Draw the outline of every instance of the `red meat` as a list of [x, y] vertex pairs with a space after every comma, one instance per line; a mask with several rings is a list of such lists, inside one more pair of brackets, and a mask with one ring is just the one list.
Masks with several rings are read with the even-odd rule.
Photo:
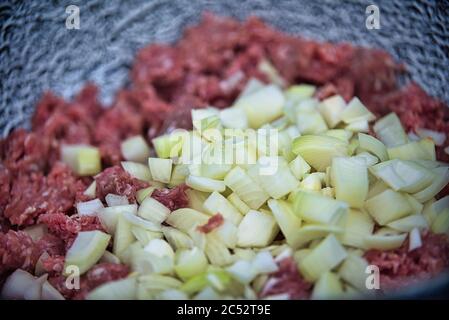
[[106, 169], [95, 177], [96, 185], [96, 193], [98, 198], [104, 200], [105, 196], [109, 193], [128, 197], [129, 201], [135, 203], [136, 201], [136, 193], [138, 190], [150, 186], [147, 182], [142, 181], [132, 177], [125, 171], [119, 166], [115, 166]]
[[188, 199], [186, 191], [188, 187], [184, 184], [182, 184], [171, 189], [167, 188], [154, 190], [151, 196], [155, 199], [160, 202], [172, 211], [176, 210], [180, 208], [188, 207]]
[[203, 233], [208, 233], [221, 226], [224, 222], [224, 220], [223, 216], [219, 213], [218, 213], [209, 218], [206, 224], [199, 226], [198, 225], [198, 230]]

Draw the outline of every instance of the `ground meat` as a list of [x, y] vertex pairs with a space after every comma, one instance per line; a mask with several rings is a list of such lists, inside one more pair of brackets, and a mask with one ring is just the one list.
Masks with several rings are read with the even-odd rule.
[[47, 256], [43, 258], [40, 259], [40, 262], [44, 271], [50, 275], [57, 275], [62, 273], [64, 268], [65, 256], [56, 255], [54, 256]]
[[312, 284], [308, 282], [302, 277], [298, 271], [296, 263], [292, 257], [288, 257], [278, 262], [279, 270], [272, 274], [270, 276], [260, 294], [261, 298], [273, 295], [282, 294], [288, 294], [291, 299], [308, 299], [310, 296], [312, 288]]
[[0, 233], [0, 278], [4, 276], [8, 272], [12, 271], [19, 268], [30, 272], [34, 272], [34, 267], [37, 260], [41, 254], [41, 249], [33, 241], [29, 235], [21, 231], [15, 231], [11, 230], [6, 233]]
[[202, 225], [197, 227], [199, 231], [206, 234], [221, 226], [224, 222], [224, 220], [223, 216], [219, 213], [218, 213], [209, 218], [206, 224]]
[[76, 215], [68, 216], [62, 213], [48, 213], [40, 216], [38, 222], [45, 224], [48, 228], [49, 233], [53, 234], [60, 239], [64, 241], [65, 247], [67, 249], [71, 246], [77, 235], [81, 231], [86, 231], [99, 230], [104, 231], [100, 221], [96, 216], [84, 216]]
[[79, 289], [68, 289], [66, 285], [66, 278], [60, 274], [49, 277], [48, 281], [67, 299], [84, 299], [88, 292], [105, 283], [124, 278], [129, 274], [130, 270], [126, 265], [110, 263], [101, 263], [94, 266], [85, 274], [81, 276]]
[[95, 177], [96, 185], [96, 194], [99, 199], [104, 200], [105, 196], [110, 193], [123, 196], [127, 196], [130, 202], [135, 203], [136, 201], [136, 192], [141, 189], [149, 186], [149, 184], [145, 182], [132, 177], [120, 166], [115, 166], [106, 169]]
[[381, 288], [385, 290], [396, 288], [404, 284], [411, 283], [434, 276], [445, 269], [449, 267], [449, 238], [445, 235], [439, 235], [426, 232], [422, 235], [422, 246], [410, 252], [408, 250], [408, 240], [398, 249], [386, 251], [374, 250], [370, 250], [365, 253], [365, 257], [369, 263], [378, 266], [380, 270], [380, 276]]
[[39, 172], [34, 172], [27, 175], [20, 175], [13, 181], [10, 194], [10, 200], [4, 211], [4, 216], [14, 225], [30, 225], [35, 222], [35, 218], [44, 213], [68, 212], [72, 210], [76, 194], [79, 189], [85, 188], [84, 183], [75, 177], [72, 171], [65, 165], [61, 163], [56, 163], [47, 177]]
[[155, 199], [160, 202], [172, 211], [176, 210], [180, 208], [188, 207], [188, 198], [186, 192], [188, 187], [184, 184], [180, 185], [175, 187], [171, 189], [167, 188], [154, 190], [151, 196]]

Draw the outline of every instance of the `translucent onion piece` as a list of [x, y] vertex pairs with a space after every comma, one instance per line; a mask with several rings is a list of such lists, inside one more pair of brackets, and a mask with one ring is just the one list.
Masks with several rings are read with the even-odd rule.
[[152, 176], [150, 170], [148, 166], [141, 163], [128, 161], [122, 161], [121, 164], [124, 170], [130, 174], [133, 177], [143, 181], [148, 181], [152, 180]]
[[248, 119], [246, 113], [243, 109], [232, 107], [234, 108], [227, 108], [220, 111], [220, 115], [219, 115], [222, 125], [226, 128], [240, 129], [244, 129], [248, 128]]
[[166, 220], [166, 223], [173, 227], [178, 229], [184, 232], [189, 233], [189, 231], [199, 225], [202, 225], [206, 223], [210, 217], [205, 214], [190, 208], [183, 208], [174, 211], [170, 214]]
[[151, 173], [153, 180], [165, 183], [169, 183], [170, 181], [173, 161], [171, 159], [149, 158], [148, 161]]
[[206, 271], [208, 264], [205, 254], [199, 249], [196, 246], [191, 249], [181, 249], [176, 252], [175, 265], [175, 271], [178, 277], [184, 280], [184, 281], [194, 276], [202, 273]]
[[387, 189], [381, 193], [367, 200], [365, 204], [365, 207], [370, 214], [376, 221], [379, 225], [385, 225], [393, 221], [401, 218], [411, 213], [413, 209], [410, 205], [406, 198], [401, 194], [390, 189]]
[[98, 199], [88, 201], [84, 202], [78, 202], [76, 205], [78, 214], [81, 215], [96, 215], [97, 212], [104, 207], [103, 203]]
[[435, 161], [436, 159], [435, 146], [432, 140], [428, 139], [423, 139], [419, 141], [411, 142], [394, 147], [390, 147], [387, 149], [388, 155], [390, 159], [411, 160], [430, 160]]
[[220, 213], [224, 218], [237, 225], [241, 222], [242, 216], [238, 210], [223, 196], [219, 193], [215, 191], [207, 198], [203, 205], [207, 213], [211, 215], [216, 215], [214, 214]]
[[225, 183], [223, 181], [219, 180], [212, 179], [204, 177], [198, 176], [189, 175], [186, 180], [186, 185], [196, 190], [204, 192], [212, 192], [216, 191], [221, 192], [225, 191], [226, 187]]
[[275, 220], [273, 217], [267, 214], [253, 210], [250, 210], [244, 217], [238, 227], [238, 240], [237, 245], [241, 247], [261, 247], [266, 246], [271, 243], [274, 238], [279, 230]]
[[365, 244], [367, 249], [390, 250], [395, 249], [400, 247], [405, 240], [407, 236], [407, 234], [400, 234], [398, 235], [369, 235], [365, 237]]
[[73, 171], [80, 176], [93, 176], [101, 171], [101, 157], [98, 148], [86, 145], [62, 145], [61, 148], [61, 160], [69, 166], [70, 166]]
[[366, 283], [367, 275], [366, 270], [368, 266], [368, 262], [363, 258], [357, 255], [350, 253], [344, 261], [339, 269], [338, 273], [342, 279], [356, 288], [362, 291], [366, 291]]
[[344, 100], [341, 96], [335, 95], [324, 100], [318, 105], [318, 109], [323, 116], [329, 128], [334, 128], [342, 119], [342, 113], [346, 106], [346, 104]]
[[229, 250], [218, 235], [213, 232], [206, 234], [206, 238], [205, 253], [208, 259], [212, 265], [221, 266], [225, 266], [231, 264], [233, 260], [232, 256]]
[[129, 203], [128, 199], [126, 196], [122, 196], [113, 194], [108, 194], [105, 196], [105, 200], [106, 202], [109, 207], [123, 205], [128, 205]]
[[87, 196], [91, 198], [94, 198], [96, 195], [96, 181], [94, 180], [86, 189], [83, 193], [86, 197]]
[[446, 139], [446, 134], [442, 132], [439, 132], [432, 130], [422, 128], [418, 128], [417, 130], [416, 128], [416, 134], [421, 138], [430, 138], [434, 141], [435, 145], [440, 146], [444, 145], [444, 143]]
[[413, 215], [411, 215], [395, 221], [389, 223], [387, 226], [393, 229], [404, 232], [409, 232], [416, 228], [419, 229], [424, 229], [428, 228], [428, 225], [426, 220], [423, 215], [417, 214]]
[[380, 161], [384, 161], [388, 160], [388, 155], [386, 147], [382, 142], [374, 137], [371, 136], [363, 133], [359, 133], [358, 136], [359, 146], [365, 150], [366, 150], [372, 153], [380, 159]]
[[130, 205], [126, 205], [110, 207], [100, 209], [97, 215], [102, 225], [106, 230], [110, 234], [114, 234], [119, 216], [124, 213], [128, 212], [132, 214], [137, 214], [137, 204], [132, 204]]
[[358, 97], [354, 97], [348, 104], [344, 109], [341, 114], [341, 119], [347, 124], [360, 121], [367, 121], [369, 122], [375, 120], [374, 114], [369, 111], [360, 100]]
[[94, 231], [85, 231], [79, 232], [74, 242], [67, 252], [65, 259], [64, 270], [65, 274], [67, 270], [67, 267], [73, 265], [78, 267], [80, 274], [82, 274], [92, 267], [103, 255], [109, 243], [111, 236], [101, 231], [96, 230]]
[[341, 297], [343, 294], [343, 285], [339, 278], [337, 274], [330, 272], [326, 272], [321, 275], [315, 284], [313, 289], [311, 298], [315, 300], [330, 299], [335, 299]]
[[439, 213], [433, 222], [431, 228], [431, 230], [435, 233], [439, 234], [448, 233], [449, 229], [449, 208], [447, 208], [440, 213]]
[[298, 231], [301, 226], [301, 220], [298, 216], [294, 214], [290, 204], [282, 200], [277, 200], [271, 199], [268, 201], [268, 205], [272, 212], [274, 217], [280, 228], [287, 242], [291, 247], [295, 249], [299, 246], [298, 241]]
[[124, 140], [121, 144], [121, 151], [124, 158], [129, 161], [141, 162], [142, 163], [146, 162], [150, 154], [150, 149], [147, 143], [144, 138], [140, 135], [134, 136]]
[[134, 300], [136, 297], [137, 283], [137, 279], [134, 277], [129, 277], [127, 278], [108, 282], [96, 288], [92, 291], [87, 294], [86, 298], [88, 300]]
[[296, 101], [300, 101], [312, 97], [316, 90], [316, 87], [312, 85], [306, 84], [301, 84], [299, 85], [293, 85], [287, 88], [285, 92], [286, 98], [289, 100]]
[[412, 251], [422, 246], [422, 242], [419, 229], [418, 228], [414, 228], [410, 231], [409, 236], [409, 251]]
[[373, 129], [379, 139], [388, 147], [393, 147], [402, 145], [408, 142], [407, 136], [398, 117], [395, 113], [391, 113], [380, 119], [374, 124]]
[[413, 195], [419, 202], [423, 203], [431, 199], [441, 191], [449, 182], [449, 167], [439, 167], [431, 170], [435, 174], [435, 178], [431, 185], [417, 193], [413, 194]]
[[161, 203], [155, 199], [151, 197], [146, 197], [141, 204], [139, 208], [137, 213], [140, 217], [158, 224], [162, 223], [167, 218], [170, 213], [170, 209], [169, 209]]

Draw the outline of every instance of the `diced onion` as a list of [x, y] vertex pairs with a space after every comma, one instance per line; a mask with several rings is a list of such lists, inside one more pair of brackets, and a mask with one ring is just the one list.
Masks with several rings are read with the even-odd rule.
[[348, 104], [344, 110], [342, 111], [341, 118], [347, 124], [360, 121], [371, 121], [375, 120], [375, 116], [371, 113], [357, 97], [354, 97]]
[[225, 183], [223, 181], [219, 180], [212, 179], [204, 177], [198, 176], [189, 175], [186, 180], [186, 185], [196, 190], [204, 192], [211, 192], [216, 191], [221, 192], [225, 191], [226, 187]]
[[86, 190], [82, 193], [86, 196], [91, 197], [89, 198], [94, 198], [96, 195], [96, 182], [95, 180], [85, 189]]
[[96, 215], [99, 211], [99, 210], [104, 208], [104, 206], [102, 202], [98, 199], [88, 201], [84, 202], [78, 202], [76, 205], [77, 211], [79, 215]]
[[273, 217], [267, 214], [253, 210], [250, 210], [244, 217], [240, 223], [238, 227], [238, 240], [237, 244], [241, 247], [262, 247], [267, 245], [273, 240], [276, 235], [278, 231], [278, 227]]
[[414, 228], [410, 231], [409, 236], [409, 251], [412, 251], [422, 246], [422, 242], [419, 229], [418, 228]]
[[323, 116], [329, 128], [334, 128], [342, 119], [342, 113], [346, 106], [344, 99], [340, 95], [336, 95], [323, 100], [318, 106], [319, 110]]
[[141, 204], [139, 208], [137, 213], [140, 217], [158, 224], [162, 223], [168, 216], [170, 213], [170, 209], [169, 209], [161, 203], [155, 199], [151, 197], [146, 197]]
[[401, 194], [390, 189], [388, 189], [383, 192], [367, 200], [365, 204], [365, 207], [378, 224], [382, 225], [386, 225], [392, 221], [399, 219], [411, 213], [413, 209], [412, 208], [406, 198]]
[[122, 161], [121, 164], [124, 170], [130, 174], [133, 177], [143, 181], [148, 181], [152, 180], [152, 176], [150, 170], [148, 166], [141, 163], [128, 161]]
[[434, 141], [435, 145], [440, 146], [444, 145], [446, 138], [446, 134], [442, 132], [439, 132], [432, 130], [422, 128], [418, 128], [417, 130], [416, 128], [416, 134], [421, 138], [430, 138]]
[[173, 161], [170, 159], [153, 158], [149, 158], [148, 161], [150, 169], [151, 175], [153, 178], [153, 180], [165, 183], [169, 183], [170, 181], [172, 169]]
[[72, 170], [76, 173], [81, 176], [93, 176], [101, 171], [101, 157], [98, 148], [86, 145], [61, 145], [61, 158], [63, 162], [70, 166]]
[[108, 194], [105, 196], [105, 200], [108, 206], [111, 207], [111, 206], [128, 205], [129, 203], [128, 199], [126, 196], [122, 196], [113, 194]]
[[208, 264], [206, 257], [202, 251], [196, 247], [191, 248], [193, 249], [181, 249], [176, 252], [175, 265], [175, 272], [181, 279], [186, 280], [194, 276], [202, 273], [206, 271]]
[[150, 155], [150, 149], [147, 143], [144, 138], [140, 135], [134, 136], [124, 140], [121, 144], [121, 151], [123, 156], [126, 160], [144, 163]]

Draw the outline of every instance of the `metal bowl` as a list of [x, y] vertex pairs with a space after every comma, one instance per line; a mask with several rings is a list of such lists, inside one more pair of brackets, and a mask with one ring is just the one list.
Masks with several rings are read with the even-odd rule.
[[[202, 11], [208, 10], [220, 15], [231, 16], [242, 19], [250, 15], [256, 15], [283, 31], [319, 40], [346, 41], [360, 45], [385, 49], [397, 59], [405, 63], [409, 72], [407, 76], [420, 84], [429, 93], [449, 104], [449, 91], [447, 85], [449, 58], [449, 3], [444, 0], [397, 1], [383, 0], [376, 1], [380, 14], [380, 29], [370, 29], [366, 28], [367, 8], [372, 2], [365, 0], [356, 1], [258, 0], [249, 1], [175, 0], [146, 0], [36, 1], [5, 0], [0, 5], [0, 136], [4, 136], [16, 127], [27, 127], [35, 105], [43, 91], [50, 89], [66, 98], [71, 98], [88, 80], [97, 83], [101, 90], [101, 98], [106, 105], [111, 102], [115, 92], [127, 84], [129, 68], [138, 49], [151, 42], [173, 42], [180, 37], [184, 28], [200, 21]], [[444, 275], [426, 283], [400, 292], [392, 297], [406, 298], [447, 297], [449, 275]], [[77, 5], [80, 14], [79, 29], [67, 29], [66, 20], [69, 15], [65, 9], [70, 5]]]

